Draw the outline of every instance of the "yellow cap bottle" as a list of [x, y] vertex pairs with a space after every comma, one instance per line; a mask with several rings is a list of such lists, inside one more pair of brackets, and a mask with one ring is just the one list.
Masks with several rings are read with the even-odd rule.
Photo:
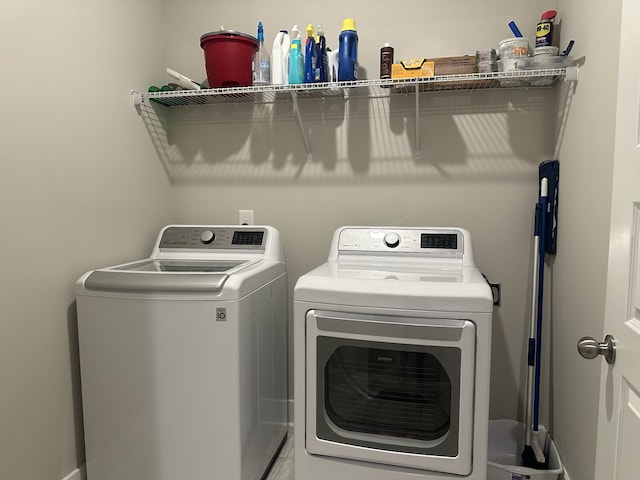
[[343, 19], [342, 27], [342, 31], [350, 30], [351, 31], [357, 31], [355, 19], [349, 18], [345, 18], [347, 19]]

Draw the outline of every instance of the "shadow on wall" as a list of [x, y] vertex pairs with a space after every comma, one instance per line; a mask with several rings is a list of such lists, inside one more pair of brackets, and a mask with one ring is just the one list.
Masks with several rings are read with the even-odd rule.
[[556, 106], [558, 100], [551, 89], [423, 93], [417, 99], [414, 93], [377, 96], [354, 95], [351, 91], [317, 98], [297, 98], [298, 110], [289, 92], [283, 92], [276, 101], [183, 107], [143, 106], [141, 114], [160, 158], [172, 182], [209, 183], [339, 183], [430, 181], [434, 182], [491, 179], [529, 178], [540, 161], [552, 158], [555, 145], [558, 117]]
[[[499, 418], [503, 412], [514, 411], [513, 405], [517, 405], [517, 418], [523, 418], [522, 411], [522, 399], [519, 393], [523, 391], [519, 383], [517, 373], [520, 374], [518, 366], [514, 366], [511, 362], [505, 360], [510, 359], [508, 335], [505, 331], [504, 320], [499, 309], [494, 309], [492, 325], [491, 380], [490, 392], [492, 392], [490, 406], [490, 418], [494, 419]], [[526, 348], [522, 351], [526, 352]]]

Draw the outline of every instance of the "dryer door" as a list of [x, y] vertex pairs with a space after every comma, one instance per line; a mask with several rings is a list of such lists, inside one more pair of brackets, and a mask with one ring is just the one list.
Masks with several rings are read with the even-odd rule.
[[464, 475], [469, 474], [472, 468], [472, 454], [475, 345], [475, 324], [466, 320], [382, 316], [310, 310], [306, 318], [307, 379], [306, 386], [306, 448], [309, 453]]

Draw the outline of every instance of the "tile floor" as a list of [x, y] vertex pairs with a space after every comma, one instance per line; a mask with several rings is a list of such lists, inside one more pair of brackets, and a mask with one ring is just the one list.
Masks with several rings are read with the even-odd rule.
[[271, 469], [265, 480], [294, 480], [294, 434], [293, 429], [290, 428], [288, 434], [287, 439]]
[[[271, 469], [265, 480], [294, 480], [294, 433], [292, 428], [290, 428], [287, 439]], [[492, 480], [491, 476], [486, 480]]]

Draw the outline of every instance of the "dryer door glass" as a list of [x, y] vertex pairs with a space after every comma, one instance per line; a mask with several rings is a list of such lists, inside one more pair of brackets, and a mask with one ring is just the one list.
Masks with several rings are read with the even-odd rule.
[[322, 403], [318, 432], [322, 438], [335, 441], [347, 436], [354, 445], [378, 447], [383, 443], [397, 451], [416, 453], [428, 453], [453, 457], [457, 455], [459, 385], [461, 353], [459, 348], [408, 345], [318, 337], [319, 367], [323, 393], [318, 401]]

